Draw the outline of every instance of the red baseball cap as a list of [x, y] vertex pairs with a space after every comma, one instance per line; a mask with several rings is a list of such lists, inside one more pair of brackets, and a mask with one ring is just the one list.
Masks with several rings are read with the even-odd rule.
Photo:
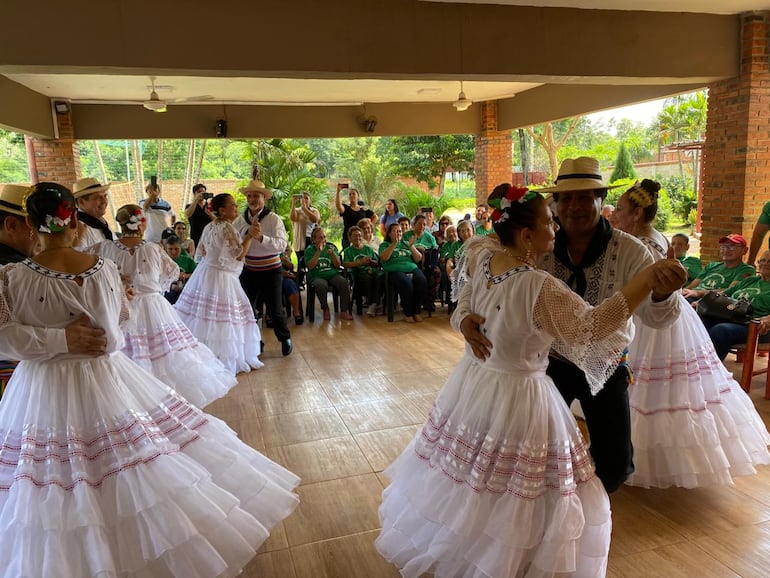
[[747, 241], [742, 235], [733, 233], [726, 236], [720, 238], [718, 242], [720, 244], [726, 243], [730, 243], [747, 247], [748, 245]]

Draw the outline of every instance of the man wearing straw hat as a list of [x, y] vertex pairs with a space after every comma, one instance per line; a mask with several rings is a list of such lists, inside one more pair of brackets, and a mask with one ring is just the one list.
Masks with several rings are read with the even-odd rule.
[[276, 337], [281, 344], [283, 356], [289, 355], [293, 349], [291, 338], [282, 304], [282, 269], [281, 256], [287, 245], [287, 235], [283, 220], [266, 206], [266, 202], [272, 198], [272, 191], [266, 188], [262, 181], [252, 179], [246, 186], [239, 189], [246, 196], [248, 205], [243, 213], [232, 223], [243, 237], [254, 223], [257, 232], [244, 258], [244, 267], [240, 278], [242, 286], [253, 304], [259, 296], [264, 303]]
[[96, 179], [87, 177], [76, 181], [73, 185], [72, 191], [78, 205], [78, 219], [80, 223], [78, 233], [78, 247], [87, 247], [104, 241], [113, 239], [113, 234], [104, 218], [108, 207], [108, 201], [107, 194], [110, 184], [103, 185]]
[[[104, 353], [106, 345], [103, 330], [91, 327], [87, 316], [82, 316], [63, 329], [31, 327], [11, 322], [4, 325], [0, 331], [0, 340], [3, 344], [3, 352], [17, 358], [32, 354], [41, 359], [50, 358], [58, 354], [66, 352], [96, 356]], [[9, 184], [0, 189], [0, 266], [23, 261], [37, 250], [38, 242], [37, 233], [26, 223], [26, 213], [24, 209], [24, 198], [30, 187]], [[18, 362], [7, 360], [0, 360], [0, 396]], [[8, 349], [15, 343], [25, 343], [24, 352]], [[23, 335], [23, 338], [11, 338], [10, 335]]]
[[[563, 160], [555, 186], [540, 191], [552, 195], [556, 205], [560, 227], [556, 235], [554, 251], [544, 257], [539, 267], [565, 282], [591, 305], [595, 306], [619, 290], [642, 269], [654, 263], [652, 257], [644, 245], [635, 238], [612, 227], [600, 214], [609, 186], [603, 183], [598, 160], [587, 157]], [[624, 359], [619, 360], [619, 367], [596, 396], [592, 396], [583, 372], [575, 366], [551, 352], [547, 372], [552, 378], [568, 405], [579, 399], [590, 437], [590, 450], [596, 466], [596, 472], [608, 492], [614, 492], [634, 470], [630, 428], [630, 414], [627, 389], [632, 377]], [[679, 315], [679, 299], [675, 294], [686, 278], [686, 271], [682, 268], [680, 274], [658, 280], [658, 290], [637, 309], [634, 319], [655, 328], [669, 326]], [[458, 304], [457, 311], [467, 310], [465, 315], [453, 320], [475, 351], [483, 354], [492, 345], [479, 331], [480, 316], [466, 313], [470, 304], [463, 295], [463, 302]]]

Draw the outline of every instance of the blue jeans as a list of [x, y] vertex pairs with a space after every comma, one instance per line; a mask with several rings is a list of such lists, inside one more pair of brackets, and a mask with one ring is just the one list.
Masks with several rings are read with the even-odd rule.
[[404, 313], [408, 317], [415, 315], [420, 313], [427, 294], [427, 281], [425, 276], [421, 270], [418, 268], [409, 273], [399, 272], [389, 272], [390, 280], [398, 293]]

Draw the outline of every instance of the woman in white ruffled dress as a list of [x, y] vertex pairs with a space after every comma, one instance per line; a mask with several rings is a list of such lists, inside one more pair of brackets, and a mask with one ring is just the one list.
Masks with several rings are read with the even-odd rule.
[[[671, 486], [690, 488], [733, 483], [733, 476], [756, 474], [756, 464], [770, 464], [770, 453], [767, 448], [770, 437], [751, 400], [718, 358], [708, 333], [694, 309], [682, 298], [681, 315], [669, 329], [658, 330], [636, 323], [636, 334], [629, 348], [629, 364], [634, 374], [634, 383], [628, 387], [635, 471], [626, 482], [631, 485], [663, 488]], [[635, 185], [620, 197], [614, 215], [618, 227], [635, 236], [646, 245], [656, 260], [665, 259], [668, 252], [668, 240], [652, 227], [656, 215], [659, 183], [646, 179]]]
[[[289, 515], [299, 502], [292, 492], [299, 478], [240, 441], [224, 422], [201, 411], [120, 352], [124, 339], [118, 321], [128, 313], [122, 283], [114, 262], [72, 250], [77, 227], [73, 197], [67, 189], [54, 183], [38, 183], [25, 202], [32, 226], [40, 232], [43, 251], [34, 258], [0, 269], [0, 350], [13, 339], [15, 324], [61, 329], [83, 313], [106, 333], [107, 353], [94, 358], [61, 353], [50, 359], [22, 359], [0, 404], [0, 576], [73, 578], [152, 577], [207, 578], [237, 576], [274, 526]], [[13, 349], [18, 352], [25, 344], [13, 342]]]
[[145, 227], [144, 213], [138, 205], [131, 204], [121, 207], [116, 214], [116, 220], [122, 228], [120, 240], [104, 241], [85, 250], [91, 253], [99, 255], [115, 262], [121, 275], [132, 286], [134, 295], [130, 303], [130, 318], [123, 326], [126, 343], [124, 351], [128, 356], [195, 405], [202, 407], [223, 396], [238, 383], [235, 377], [190, 331], [164, 296], [164, 292], [179, 278], [179, 267], [158, 244], [146, 242], [143, 238]]
[[647, 269], [619, 293], [593, 309], [563, 284], [534, 266], [538, 256], [552, 249], [556, 227], [542, 196], [502, 184], [490, 196], [495, 230], [502, 244], [488, 238], [468, 241], [463, 277], [468, 278], [452, 320], [456, 328], [472, 311], [484, 316], [483, 333], [494, 344], [487, 359], [480, 360], [470, 346], [438, 396], [426, 423], [401, 455], [384, 471], [392, 482], [384, 492], [379, 514], [383, 529], [375, 544], [381, 554], [400, 568], [402, 576], [415, 578], [426, 573], [439, 577], [498, 578], [564, 575], [599, 576], [605, 575], [611, 530], [610, 500], [595, 472], [586, 444], [566, 404], [546, 372], [549, 349], [555, 349], [582, 368], [597, 391], [614, 370], [629, 339], [628, 317], [650, 290], [657, 272], [669, 267], [665, 262]]
[[243, 259], [253, 238], [250, 228], [242, 241], [232, 222], [238, 215], [237, 205], [230, 194], [219, 194], [212, 199], [212, 210], [216, 217], [203, 231], [196, 253], [202, 260], [188, 281], [174, 306], [184, 322], [198, 339], [207, 345], [231, 373], [247, 372], [264, 366], [258, 357], [261, 352], [261, 335], [251, 304], [239, 281], [239, 276], [244, 264]]

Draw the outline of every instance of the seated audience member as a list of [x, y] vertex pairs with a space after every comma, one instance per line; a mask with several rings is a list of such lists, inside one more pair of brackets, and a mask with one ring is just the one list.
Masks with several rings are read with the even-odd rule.
[[418, 265], [422, 259], [422, 255], [415, 245], [415, 238], [414, 234], [408, 243], [403, 240], [401, 227], [397, 224], [393, 224], [388, 228], [385, 241], [381, 244], [379, 254], [383, 268], [390, 278], [400, 299], [405, 316], [405, 321], [410, 323], [423, 321], [420, 314], [427, 291], [427, 280]]
[[445, 241], [445, 237], [447, 228], [452, 225], [452, 220], [448, 215], [444, 215], [438, 220], [437, 230], [432, 232], [439, 247], [441, 247]]
[[[482, 224], [482, 218], [484, 213], [488, 213], [488, 206], [484, 203], [477, 205], [475, 212], [475, 218], [472, 222], [474, 229]], [[466, 219], [470, 220], [470, 214], [466, 214]]]
[[[441, 272], [440, 291], [443, 301], [449, 304], [449, 315], [453, 312], [454, 308], [449, 297], [450, 289], [450, 277], [451, 271], [454, 267], [454, 262], [456, 251], [463, 244], [458, 240], [457, 229], [453, 226], [447, 226], [445, 232], [445, 238], [443, 244], [440, 245], [439, 254], [439, 267]], [[451, 265], [452, 269], [447, 268]]]
[[450, 288], [450, 307], [453, 312], [456, 307], [458, 292], [457, 269], [457, 259], [461, 256], [465, 242], [474, 236], [474, 229], [470, 220], [461, 220], [457, 226], [457, 241], [452, 258], [447, 258], [446, 269], [449, 280]]
[[747, 262], [753, 265], [767, 234], [770, 229], [770, 202], [767, 202], [763, 207], [753, 230], [750, 245]]
[[[379, 225], [380, 235], [384, 237], [385, 236], [385, 232], [390, 225], [398, 222], [400, 218], [405, 216], [399, 209], [396, 199], [388, 199], [386, 203], [385, 210], [379, 221]], [[360, 228], [360, 221], [359, 226]]]
[[[738, 299], [745, 299], [751, 302], [753, 309], [753, 316], [760, 321], [760, 341], [765, 342], [770, 340], [770, 280], [770, 251], [765, 251], [758, 260], [759, 274], [743, 279], [733, 286], [724, 290], [725, 295]], [[702, 318], [706, 326], [720, 360], [724, 360], [730, 348], [736, 344], [744, 343], [748, 335], [748, 325], [728, 322], [704, 316]]]
[[689, 237], [682, 233], [677, 233], [672, 236], [671, 241], [671, 247], [675, 257], [683, 266], [687, 270], [688, 276], [687, 285], [693, 282], [699, 275], [702, 269], [702, 262], [698, 257], [686, 255], [689, 248]]
[[435, 233], [438, 229], [438, 225], [435, 221], [434, 211], [432, 207], [421, 207], [420, 213], [424, 216], [426, 220], [425, 229], [431, 233]]
[[434, 236], [427, 228], [427, 218], [422, 214], [418, 214], [413, 221], [413, 229], [402, 234], [404, 242], [410, 243], [413, 236], [415, 238], [414, 245], [420, 252], [423, 256], [420, 266], [425, 275], [427, 283], [427, 292], [425, 306], [427, 311], [432, 312], [435, 308], [434, 304], [436, 299], [441, 276], [438, 262], [439, 258], [438, 246]]
[[292, 247], [287, 245], [287, 247], [281, 255], [282, 271], [282, 294], [288, 301], [292, 309], [295, 325], [302, 325], [304, 321], [304, 316], [299, 303], [299, 288], [297, 282], [297, 276], [295, 268], [291, 258]]
[[340, 303], [340, 319], [345, 320], [352, 320], [352, 316], [349, 312], [350, 302], [350, 293], [347, 279], [340, 273], [341, 263], [340, 256], [335, 245], [331, 243], [327, 243], [325, 231], [320, 226], [313, 230], [311, 237], [311, 245], [305, 249], [305, 261], [308, 271], [309, 282], [313, 286], [323, 312], [323, 320], [330, 320], [330, 314], [327, 296], [330, 287], [336, 289], [339, 295]]
[[179, 239], [182, 250], [186, 252], [190, 257], [194, 257], [195, 253], [195, 244], [193, 240], [188, 237], [188, 224], [182, 221], [178, 221], [173, 225], [173, 230], [175, 234]]
[[361, 219], [357, 224], [358, 228], [361, 229], [363, 236], [363, 244], [372, 248], [376, 255], [379, 250], [380, 240], [374, 235], [374, 224], [368, 219]]
[[475, 234], [481, 236], [491, 235], [494, 231], [492, 225], [490, 213], [487, 211], [481, 215], [480, 223], [475, 229]]
[[743, 258], [748, 250], [745, 238], [739, 234], [731, 234], [719, 239], [719, 248], [722, 261], [711, 263], [705, 266], [696, 279], [683, 290], [684, 297], [689, 301], [697, 300], [710, 291], [728, 288], [735, 285], [740, 281], [755, 274], [754, 267], [743, 262]]
[[615, 210], [614, 206], [610, 204], [606, 204], [602, 206], [601, 215], [604, 218], [608, 221], [614, 226], [613, 219], [613, 214]]
[[366, 297], [367, 303], [367, 315], [371, 317], [376, 316], [377, 307], [380, 301], [382, 290], [383, 274], [380, 268], [378, 255], [370, 246], [363, 244], [363, 233], [359, 227], [355, 226], [348, 231], [350, 245], [342, 251], [342, 258], [344, 267], [352, 272], [355, 285], [361, 288], [357, 291]]
[[[408, 231], [411, 230], [411, 222], [409, 218], [405, 216], [399, 218], [397, 222], [403, 234], [404, 233]], [[384, 237], [385, 240], [388, 237]]]
[[165, 251], [179, 267], [180, 271], [179, 279], [170, 286], [169, 291], [166, 291], [164, 295], [169, 302], [175, 304], [187, 280], [192, 274], [196, 268], [196, 264], [192, 257], [183, 250], [181, 241], [176, 235], [171, 235], [162, 241], [161, 245]]

